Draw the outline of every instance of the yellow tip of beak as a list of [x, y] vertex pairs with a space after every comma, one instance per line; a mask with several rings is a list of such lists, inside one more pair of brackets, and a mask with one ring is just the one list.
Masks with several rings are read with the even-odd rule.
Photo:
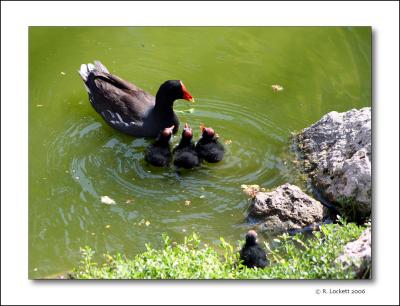
[[194, 100], [196, 99], [192, 98], [187, 101], [194, 103], [196, 101]]

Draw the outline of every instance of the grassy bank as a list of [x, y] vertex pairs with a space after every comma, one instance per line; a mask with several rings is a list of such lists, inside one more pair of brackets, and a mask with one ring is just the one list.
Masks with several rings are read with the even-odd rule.
[[78, 279], [350, 279], [355, 277], [352, 271], [345, 270], [334, 262], [346, 243], [353, 240], [357, 239], [365, 227], [358, 226], [353, 223], [342, 222], [341, 224], [333, 224], [323, 225], [320, 231], [314, 232], [311, 238], [306, 238], [300, 234], [293, 236], [285, 234], [279, 237], [270, 244], [265, 244], [268, 254], [269, 266], [264, 269], [249, 269], [241, 265], [239, 261], [238, 252], [241, 242], [235, 247], [226, 242], [221, 238], [220, 249], [215, 249], [201, 242], [200, 238], [195, 234], [189, 236], [180, 244], [173, 243], [170, 238], [164, 235], [164, 248], [157, 250], [146, 244], [148, 250], [129, 259], [120, 254], [112, 255], [104, 254], [104, 262], [100, 263], [92, 261], [94, 253], [88, 246], [81, 250], [82, 256], [80, 265], [73, 270], [72, 277]]

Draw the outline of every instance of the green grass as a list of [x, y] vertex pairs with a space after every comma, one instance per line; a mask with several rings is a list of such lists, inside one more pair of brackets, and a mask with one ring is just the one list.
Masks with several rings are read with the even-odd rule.
[[119, 254], [113, 255], [105, 254], [103, 263], [92, 262], [94, 252], [88, 246], [81, 250], [82, 258], [79, 266], [73, 270], [71, 277], [78, 279], [351, 279], [355, 277], [352, 271], [345, 270], [334, 261], [347, 242], [357, 239], [365, 227], [349, 223], [341, 222], [341, 224], [330, 224], [322, 226], [321, 231], [313, 233], [312, 237], [306, 239], [301, 235], [290, 236], [285, 234], [274, 240], [271, 245], [265, 244], [268, 254], [269, 266], [264, 269], [249, 269], [240, 263], [238, 251], [242, 242], [235, 248], [221, 238], [220, 248], [215, 249], [203, 243], [196, 234], [192, 234], [184, 239], [183, 243], [179, 244], [173, 243], [168, 236], [163, 235], [164, 247], [159, 250], [153, 249], [150, 245], [146, 245], [147, 250], [131, 259]]

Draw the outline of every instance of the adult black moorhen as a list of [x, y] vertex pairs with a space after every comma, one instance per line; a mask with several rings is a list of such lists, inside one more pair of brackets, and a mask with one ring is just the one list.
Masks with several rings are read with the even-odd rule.
[[82, 64], [79, 73], [84, 82], [89, 94], [89, 100], [94, 108], [110, 126], [124, 133], [137, 137], [156, 137], [160, 131], [167, 127], [174, 125], [175, 127], [173, 133], [177, 132], [179, 128], [179, 120], [173, 110], [173, 104], [176, 99], [184, 99], [194, 103], [193, 98], [180, 80], [170, 80], [163, 83], [160, 87], [155, 97], [131, 83], [122, 79], [115, 75], [111, 74], [105, 66], [100, 61], [94, 61], [94, 64]]
[[167, 167], [170, 163], [172, 159], [172, 156], [170, 144], [170, 140], [173, 132], [174, 126], [163, 129], [158, 135], [154, 142], [146, 149], [145, 156], [145, 160], [150, 164], [157, 167]]
[[202, 124], [200, 128], [201, 129], [202, 135], [195, 147], [199, 157], [205, 160], [210, 163], [214, 163], [218, 162], [222, 160], [224, 155], [224, 148], [222, 144], [218, 140], [218, 136], [215, 132], [211, 127], [206, 127]]
[[195, 145], [193, 141], [193, 134], [192, 130], [186, 122], [183, 130], [181, 139], [178, 145], [173, 149], [174, 157], [174, 165], [178, 168], [192, 169], [193, 168], [200, 165], [201, 162], [195, 149]]
[[240, 252], [240, 259], [242, 260], [244, 265], [250, 268], [258, 267], [259, 268], [263, 268], [267, 266], [267, 262], [266, 255], [265, 251], [258, 245], [257, 240], [257, 234], [254, 230], [250, 230], [246, 235], [246, 240], [244, 245]]

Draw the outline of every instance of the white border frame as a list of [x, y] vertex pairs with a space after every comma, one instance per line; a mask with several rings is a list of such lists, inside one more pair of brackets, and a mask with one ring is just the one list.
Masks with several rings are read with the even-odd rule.
[[[333, 304], [399, 304], [399, 219], [399, 68], [399, 6], [397, 2], [216, 2], [1, 2], [1, 111], [1, 190], [1, 275], [2, 281], [1, 294], [2, 304], [163, 304]], [[33, 25], [243, 25], [294, 25], [360, 25], [373, 27], [374, 52], [374, 93], [373, 97], [374, 121], [374, 217], [373, 249], [374, 256], [373, 281], [246, 281], [179, 281], [157, 282], [123, 281], [119, 282], [99, 281], [80, 282], [52, 281], [28, 281], [27, 255], [28, 207], [27, 162], [28, 144], [27, 140], [28, 122], [27, 109], [28, 27]], [[324, 288], [366, 289], [366, 295], [316, 295], [315, 290]]]

